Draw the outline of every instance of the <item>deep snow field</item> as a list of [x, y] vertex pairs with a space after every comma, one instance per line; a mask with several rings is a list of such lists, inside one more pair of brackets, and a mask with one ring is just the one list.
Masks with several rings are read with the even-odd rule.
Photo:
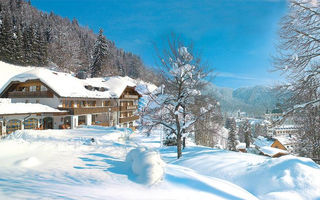
[[[133, 133], [125, 129], [120, 129], [90, 126], [72, 130], [18, 131], [0, 141], [0, 199], [120, 199], [193, 199], [288, 199], [292, 200], [307, 199], [320, 199], [320, 167], [309, 159], [286, 156], [274, 159], [257, 155], [233, 152], [192, 145], [192, 142], [183, 152], [183, 157], [177, 161], [175, 147], [160, 147], [159, 135], [155, 134], [149, 137], [142, 135], [137, 132]], [[94, 138], [93, 143], [90, 138]]]

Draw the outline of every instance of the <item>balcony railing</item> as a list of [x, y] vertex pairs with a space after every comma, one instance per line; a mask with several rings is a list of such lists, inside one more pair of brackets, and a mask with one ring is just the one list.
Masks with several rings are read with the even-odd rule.
[[129, 117], [124, 117], [119, 119], [119, 122], [122, 123], [134, 121], [139, 119], [139, 116], [133, 116]]
[[9, 98], [48, 98], [53, 97], [53, 94], [49, 91], [27, 91], [29, 92], [25, 91], [12, 91], [14, 92], [9, 92], [8, 95]]
[[61, 110], [67, 110], [71, 113], [69, 114], [75, 115], [90, 114], [105, 113], [110, 111], [111, 112], [116, 111], [119, 109], [116, 107], [82, 107], [78, 108], [58, 108]]
[[121, 111], [133, 110], [137, 110], [138, 107], [136, 105], [132, 105], [130, 106], [121, 106]]
[[140, 97], [137, 95], [124, 95], [123, 98], [128, 99], [137, 99]]

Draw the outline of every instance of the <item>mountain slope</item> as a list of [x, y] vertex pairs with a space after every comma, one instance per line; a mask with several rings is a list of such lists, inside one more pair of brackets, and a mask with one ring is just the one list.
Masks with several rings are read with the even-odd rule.
[[248, 115], [253, 116], [261, 116], [265, 113], [267, 109], [271, 110], [275, 107], [277, 103], [281, 103], [283, 101], [280, 95], [279, 91], [270, 87], [262, 86], [257, 86], [241, 88], [236, 89], [228, 88], [218, 87], [210, 83], [207, 87], [205, 91], [206, 93], [211, 95], [217, 99], [220, 103], [222, 111], [230, 114], [234, 114], [239, 111], [247, 112]]
[[[91, 55], [93, 47], [97, 37], [89, 27], [80, 27], [76, 19], [70, 20], [59, 16], [53, 13], [45, 13], [40, 11], [23, 0], [0, 0], [0, 60], [10, 63], [21, 65], [44, 66], [51, 63], [58, 66], [59, 70], [76, 72], [83, 70], [88, 70], [91, 60]], [[103, 76], [110, 75], [114, 75], [129, 76], [133, 78], [141, 78], [150, 80], [154, 80], [153, 73], [150, 69], [145, 67], [141, 59], [136, 55], [130, 52], [126, 52], [122, 49], [118, 49], [113, 41], [107, 40], [108, 45], [108, 59], [105, 60], [102, 66]]]

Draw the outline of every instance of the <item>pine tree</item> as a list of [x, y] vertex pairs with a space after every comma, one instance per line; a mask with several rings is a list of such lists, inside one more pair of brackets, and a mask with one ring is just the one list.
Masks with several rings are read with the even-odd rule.
[[22, 39], [23, 43], [24, 59], [24, 61], [23, 61], [25, 65], [30, 65], [34, 64], [34, 57], [33, 50], [34, 44], [33, 46], [34, 38], [34, 33], [33, 26], [28, 26], [24, 28]]
[[246, 120], [243, 125], [244, 139], [246, 144], [246, 148], [249, 148], [250, 146], [251, 140], [252, 142], [251, 131], [251, 126], [248, 120]]
[[7, 15], [4, 15], [4, 17], [2, 21], [0, 37], [0, 45], [1, 43], [0, 53], [1, 59], [7, 62], [11, 62], [13, 60], [12, 57], [12, 56], [14, 52], [14, 44], [13, 31], [12, 29], [13, 27], [9, 18]]
[[234, 118], [230, 118], [232, 119], [229, 119], [229, 124], [230, 126], [228, 138], [228, 149], [232, 151], [236, 151], [237, 140], [236, 137], [236, 123]]
[[95, 43], [94, 48], [92, 54], [92, 62], [90, 68], [91, 73], [91, 77], [96, 77], [102, 75], [102, 67], [108, 56], [108, 44], [106, 39], [104, 35], [103, 36], [103, 31], [104, 30], [100, 29], [98, 37]]
[[39, 26], [38, 25], [36, 29], [35, 27], [34, 36], [34, 42], [32, 43], [33, 61], [34, 59], [33, 64], [39, 66], [45, 65], [47, 62], [47, 58], [48, 56], [47, 51], [47, 47], [48, 45], [45, 38], [43, 33], [41, 31]]

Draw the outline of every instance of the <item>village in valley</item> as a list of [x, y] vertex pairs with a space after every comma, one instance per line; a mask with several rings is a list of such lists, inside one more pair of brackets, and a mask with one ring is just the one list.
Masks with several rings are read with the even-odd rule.
[[[319, 46], [320, 8], [317, 0], [266, 1], [251, 2], [249, 6], [232, 0], [226, 6], [235, 13], [224, 12], [219, 2], [191, 2], [167, 4], [169, 2], [138, 2], [84, 1], [76, 5], [72, 2], [61, 2], [44, 3], [39, 0], [0, 0], [0, 200], [48, 199], [177, 200], [181, 199], [268, 200], [315, 200], [320, 198], [320, 98]], [[76, 6], [73, 11], [82, 11], [70, 20], [69, 6]], [[124, 9], [135, 20], [125, 19], [121, 13]], [[265, 50], [254, 46], [265, 39]], [[159, 17], [151, 17], [147, 10], [157, 11]], [[252, 69], [247, 60], [258, 65], [262, 69]], [[146, 40], [127, 38], [131, 34], [138, 38], [143, 34]], [[251, 25], [243, 32], [238, 28], [247, 23]], [[107, 23], [100, 19], [98, 29], [95, 24], [98, 18], [108, 18]], [[171, 26], [175, 28], [163, 38], [159, 39]], [[138, 35], [135, 31], [146, 27], [153, 32], [140, 31]], [[182, 17], [179, 8], [190, 14]], [[270, 50], [272, 63], [266, 62]], [[146, 41], [152, 35], [156, 42]], [[205, 58], [213, 59], [213, 67]], [[167, 21], [167, 15], [177, 19]], [[192, 26], [202, 26], [193, 32]], [[259, 11], [265, 11], [268, 15], [262, 16]], [[204, 40], [196, 39], [199, 33]], [[56, 9], [57, 14], [47, 9]], [[257, 33], [250, 32], [252, 26]], [[276, 38], [278, 43], [270, 45]], [[246, 37], [255, 41], [251, 44]], [[181, 32], [185, 27], [189, 32]], [[232, 24], [226, 27], [225, 21]], [[248, 47], [252, 48], [241, 55]], [[90, 9], [100, 10], [93, 13]]]

